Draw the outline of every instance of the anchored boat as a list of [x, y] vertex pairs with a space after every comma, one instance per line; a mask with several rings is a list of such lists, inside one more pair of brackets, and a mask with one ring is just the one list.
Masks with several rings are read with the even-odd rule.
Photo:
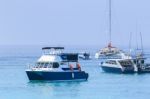
[[102, 69], [102, 70], [106, 72], [117, 73], [150, 73], [150, 64], [146, 63], [145, 62], [146, 58], [143, 57], [143, 55], [139, 55], [141, 56], [136, 56], [136, 58], [128, 59], [108, 59], [103, 62], [102, 61], [100, 65]]
[[105, 62], [102, 62], [101, 65], [102, 70], [106, 72], [117, 73], [134, 73], [138, 71], [138, 69], [136, 65], [136, 63], [135, 65], [131, 59], [107, 59], [109, 60], [105, 60]]
[[48, 80], [52, 81], [59, 80], [87, 80], [88, 78], [88, 72], [87, 74], [84, 70], [83, 72], [80, 65], [78, 62], [78, 54], [74, 53], [63, 53], [64, 48], [62, 47], [45, 47], [41, 49], [45, 52], [44, 53], [33, 66], [30, 65], [28, 69], [26, 71], [27, 77], [28, 75], [29, 80]]
[[107, 45], [109, 46], [102, 49], [95, 54], [95, 58], [98, 59], [131, 59], [132, 57], [128, 54], [124, 52], [123, 51], [118, 49], [119, 48], [113, 47], [111, 45]]
[[138, 70], [138, 73], [150, 73], [150, 64], [149, 63], [145, 63], [146, 60], [147, 59], [142, 56], [141, 56], [139, 57], [138, 57], [134, 59], [133, 60], [133, 61], [136, 66]]
[[131, 56], [117, 48], [117, 47], [112, 46], [112, 41], [111, 37], [112, 33], [112, 13], [111, 4], [111, 0], [109, 0], [109, 42], [107, 47], [100, 49], [97, 53], [96, 51], [95, 58], [98, 59], [127, 59], [131, 58]]
[[79, 59], [86, 60], [91, 60], [91, 58], [90, 53], [84, 52], [83, 53], [79, 53]]

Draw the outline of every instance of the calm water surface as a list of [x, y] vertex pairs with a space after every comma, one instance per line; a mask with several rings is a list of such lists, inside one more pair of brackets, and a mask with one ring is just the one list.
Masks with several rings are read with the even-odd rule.
[[[11, 47], [0, 48], [0, 99], [134, 99], [132, 98], [140, 99], [149, 98], [150, 94], [150, 74], [141, 74], [143, 75], [134, 74], [130, 75], [126, 74], [116, 74], [104, 73], [99, 66], [99, 60], [81, 61], [80, 62], [82, 66], [82, 69], [89, 73], [89, 77], [88, 81], [84, 81], [80, 82], [79, 81], [73, 82], [40, 82], [38, 81], [30, 82], [27, 77], [25, 71], [27, 63], [30, 63], [35, 62], [37, 58], [41, 55], [41, 50], [39, 47], [35, 48], [29, 47], [30, 48], [17, 47], [17, 48], [11, 46]], [[96, 51], [91, 49], [90, 48], [90, 52], [94, 53]], [[76, 51], [82, 51], [80, 49]]]

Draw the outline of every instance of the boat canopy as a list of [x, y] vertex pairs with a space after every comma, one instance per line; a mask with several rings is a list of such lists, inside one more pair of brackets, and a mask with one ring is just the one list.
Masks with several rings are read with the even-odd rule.
[[64, 49], [64, 47], [43, 47], [42, 50], [43, 50], [43, 54], [48, 55], [57, 55], [62, 53]]
[[60, 55], [63, 61], [66, 62], [78, 62], [78, 54], [76, 53], [63, 53]]

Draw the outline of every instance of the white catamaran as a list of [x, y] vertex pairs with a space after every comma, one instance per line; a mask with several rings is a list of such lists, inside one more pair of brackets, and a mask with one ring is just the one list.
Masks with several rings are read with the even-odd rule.
[[127, 54], [121, 50], [116, 47], [114, 47], [113, 48], [111, 39], [112, 29], [112, 17], [111, 19], [112, 13], [111, 4], [111, 0], [109, 0], [109, 42], [107, 47], [101, 49], [95, 54], [95, 58], [100, 59], [131, 59], [131, 56], [128, 54]]

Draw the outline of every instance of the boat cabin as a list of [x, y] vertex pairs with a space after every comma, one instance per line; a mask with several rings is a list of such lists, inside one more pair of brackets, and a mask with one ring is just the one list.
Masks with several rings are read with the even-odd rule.
[[[133, 66], [135, 64], [131, 61], [133, 60], [128, 59], [124, 60], [122, 59], [108, 59], [110, 60], [106, 60], [105, 63], [105, 64], [112, 65], [116, 65], [124, 67]], [[103, 64], [103, 63], [102, 62], [102, 64]]]
[[71, 69], [76, 70], [80, 68], [81, 69], [80, 65], [79, 67], [78, 58], [78, 54], [76, 53], [62, 53], [63, 48], [57, 48], [59, 47], [55, 48], [47, 47], [42, 49], [44, 50], [44, 53], [37, 61], [34, 66], [28, 66], [33, 69], [31, 70], [57, 70], [55, 69], [60, 70], [69, 70]]

